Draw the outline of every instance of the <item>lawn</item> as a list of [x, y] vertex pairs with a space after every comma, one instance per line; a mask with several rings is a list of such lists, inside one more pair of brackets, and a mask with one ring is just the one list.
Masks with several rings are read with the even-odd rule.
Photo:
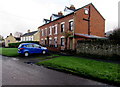
[[0, 54], [6, 56], [18, 56], [20, 54], [17, 53], [18, 49], [16, 48], [0, 48]]
[[59, 56], [59, 57], [44, 61], [37, 63], [39, 65], [44, 65], [42, 66], [50, 67], [64, 71], [66, 71], [82, 76], [80, 75], [84, 76], [94, 79], [100, 80], [111, 83], [120, 84], [120, 68], [117, 67], [120, 66], [120, 64], [116, 64], [103, 62], [93, 60], [81, 58], [69, 56], [70, 57], [66, 56]]

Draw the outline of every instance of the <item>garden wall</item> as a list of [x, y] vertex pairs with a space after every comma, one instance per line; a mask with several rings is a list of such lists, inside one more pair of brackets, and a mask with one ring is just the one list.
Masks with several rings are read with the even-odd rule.
[[99, 41], [78, 41], [77, 44], [77, 49], [76, 50], [77, 54], [92, 55], [94, 55], [104, 57], [120, 57], [120, 44], [118, 44], [113, 41], [106, 41], [108, 40], [102, 41], [103, 40]]

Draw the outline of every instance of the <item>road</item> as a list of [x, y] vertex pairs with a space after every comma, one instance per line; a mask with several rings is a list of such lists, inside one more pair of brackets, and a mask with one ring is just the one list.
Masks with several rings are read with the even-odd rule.
[[38, 65], [23, 63], [30, 59], [26, 58], [28, 59], [23, 59], [11, 57], [8, 57], [2, 56], [2, 58], [1, 57], [0, 60], [2, 59], [2, 81], [2, 85], [106, 85], [104, 86], [108, 85], [100, 82], [99, 82], [83, 78], [70, 74], [65, 73], [49, 69], [45, 68], [41, 66], [36, 66]]

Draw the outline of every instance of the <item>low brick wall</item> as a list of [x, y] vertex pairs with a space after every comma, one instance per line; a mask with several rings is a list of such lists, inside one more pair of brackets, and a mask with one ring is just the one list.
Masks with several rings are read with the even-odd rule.
[[54, 48], [56, 47], [47, 47], [48, 50], [56, 52], [60, 52], [61, 48], [60, 47]]
[[77, 45], [77, 49], [76, 50], [77, 54], [81, 54], [80, 53], [84, 54], [88, 54], [102, 56], [112, 57], [113, 56], [120, 56], [120, 44], [111, 44], [113, 43], [106, 44], [105, 42], [103, 43], [95, 43], [95, 41], [87, 43], [85, 42], [78, 42]]

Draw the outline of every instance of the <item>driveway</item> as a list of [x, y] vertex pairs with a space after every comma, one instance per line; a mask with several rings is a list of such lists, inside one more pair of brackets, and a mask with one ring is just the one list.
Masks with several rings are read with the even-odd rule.
[[12, 57], [8, 57], [2, 56], [2, 58], [1, 57], [0, 60], [2, 59], [2, 81], [2, 85], [103, 85], [107, 86], [108, 85], [100, 82], [99, 82], [83, 78], [70, 74], [65, 73], [49, 69], [45, 68], [41, 66], [39, 66], [32, 64], [28, 64], [24, 62], [26, 62], [30, 59], [26, 58], [28, 59], [25, 59], [21, 58], [23, 59]]

